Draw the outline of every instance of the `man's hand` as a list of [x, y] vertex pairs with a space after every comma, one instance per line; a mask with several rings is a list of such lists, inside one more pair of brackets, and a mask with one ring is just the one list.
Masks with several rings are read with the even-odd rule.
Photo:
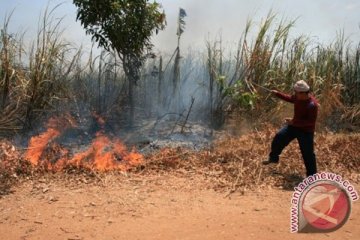
[[271, 93], [275, 95], [280, 92], [276, 90], [271, 90]]
[[285, 124], [291, 125], [293, 122], [292, 118], [285, 118]]

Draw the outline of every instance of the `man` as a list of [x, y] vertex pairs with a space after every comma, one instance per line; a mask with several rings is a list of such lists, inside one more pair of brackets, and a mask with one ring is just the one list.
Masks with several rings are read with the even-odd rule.
[[271, 149], [268, 160], [263, 162], [264, 165], [279, 163], [279, 156], [284, 148], [293, 140], [297, 138], [306, 169], [306, 175], [309, 176], [314, 174], [317, 172], [316, 159], [314, 151], [314, 132], [318, 109], [318, 105], [317, 101], [309, 92], [310, 88], [304, 80], [301, 80], [296, 82], [293, 88], [295, 92], [295, 94], [291, 96], [280, 92], [276, 90], [271, 91], [274, 95], [283, 100], [294, 104], [294, 115], [292, 119], [290, 118], [285, 118], [286, 125], [277, 133], [272, 142]]

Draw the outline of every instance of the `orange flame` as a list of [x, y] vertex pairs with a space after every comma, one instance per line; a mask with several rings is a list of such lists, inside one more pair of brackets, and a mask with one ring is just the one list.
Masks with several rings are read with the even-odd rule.
[[128, 152], [125, 146], [121, 141], [117, 139], [112, 142], [110, 139], [101, 132], [98, 132], [90, 147], [83, 152], [76, 154], [70, 161], [71, 164], [78, 166], [82, 166], [88, 168], [93, 168], [102, 171], [117, 170], [127, 171], [130, 167], [138, 165], [143, 162], [143, 157], [141, 154], [134, 152]]
[[[50, 144], [53, 140], [61, 135], [60, 129], [64, 129], [75, 126], [74, 121], [67, 121], [71, 124], [64, 124], [63, 119], [55, 119], [51, 118], [47, 124], [48, 128], [46, 131], [38, 136], [32, 137], [29, 142], [29, 147], [25, 155], [25, 159], [29, 160], [34, 166], [38, 166], [40, 163], [48, 169], [58, 171], [67, 166], [74, 166], [103, 171], [116, 170], [125, 171], [142, 163], [144, 159], [142, 154], [136, 152], [135, 149], [129, 152], [124, 144], [118, 139], [111, 139], [101, 131], [97, 132], [96, 135], [91, 144], [85, 151], [77, 153], [72, 157], [70, 157], [69, 150], [61, 147], [59, 144]], [[53, 153], [55, 151], [58, 158], [56, 162], [52, 162], [47, 153], [44, 152], [50, 148]], [[93, 115], [102, 126], [105, 124], [105, 121], [98, 115]]]
[[[50, 127], [43, 133], [38, 136], [32, 137], [29, 142], [29, 146], [28, 149], [25, 154], [25, 158], [29, 160], [34, 166], [37, 166], [43, 152], [47, 146], [48, 143], [52, 140], [60, 135], [60, 132], [52, 127]], [[53, 124], [54, 119], [50, 119], [48, 125], [49, 126]]]

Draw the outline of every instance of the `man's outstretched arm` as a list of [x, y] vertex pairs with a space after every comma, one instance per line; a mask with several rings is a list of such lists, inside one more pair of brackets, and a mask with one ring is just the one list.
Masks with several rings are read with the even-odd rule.
[[285, 101], [292, 103], [294, 103], [295, 99], [294, 96], [288, 95], [276, 90], [271, 90], [272, 93], [279, 98]]

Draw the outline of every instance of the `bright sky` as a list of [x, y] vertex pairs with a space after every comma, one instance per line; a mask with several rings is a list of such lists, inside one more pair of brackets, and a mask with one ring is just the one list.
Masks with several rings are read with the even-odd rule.
[[[180, 7], [185, 9], [188, 15], [185, 19], [186, 23], [186, 29], [182, 37], [182, 49], [190, 48], [195, 49], [205, 49], [205, 39], [214, 39], [221, 33], [225, 45], [235, 46], [243, 31], [248, 18], [252, 19], [257, 27], [267, 15], [270, 10], [278, 14], [278, 19], [285, 18], [291, 20], [299, 17], [292, 31], [292, 36], [297, 36], [303, 34], [310, 36], [313, 41], [329, 43], [333, 41], [340, 30], [345, 30], [345, 34], [352, 42], [360, 43], [360, 0], [304, 0], [300, 1], [288, 0], [157, 0], [162, 4], [166, 14], [168, 24], [166, 30], [160, 33], [154, 39], [156, 50], [171, 52], [176, 48], [176, 35], [177, 15]], [[49, 1], [45, 0], [0, 0], [0, 17], [1, 21], [15, 8], [9, 27], [11, 32], [27, 31], [25, 38], [30, 38], [36, 32], [40, 13], [44, 10]], [[90, 37], [85, 35], [84, 31], [79, 23], [75, 21], [76, 9], [71, 0], [51, 0], [49, 5], [53, 8], [57, 3], [64, 2], [56, 11], [56, 16], [61, 17], [65, 16], [63, 26], [66, 30], [64, 36], [67, 40], [90, 47]]]

